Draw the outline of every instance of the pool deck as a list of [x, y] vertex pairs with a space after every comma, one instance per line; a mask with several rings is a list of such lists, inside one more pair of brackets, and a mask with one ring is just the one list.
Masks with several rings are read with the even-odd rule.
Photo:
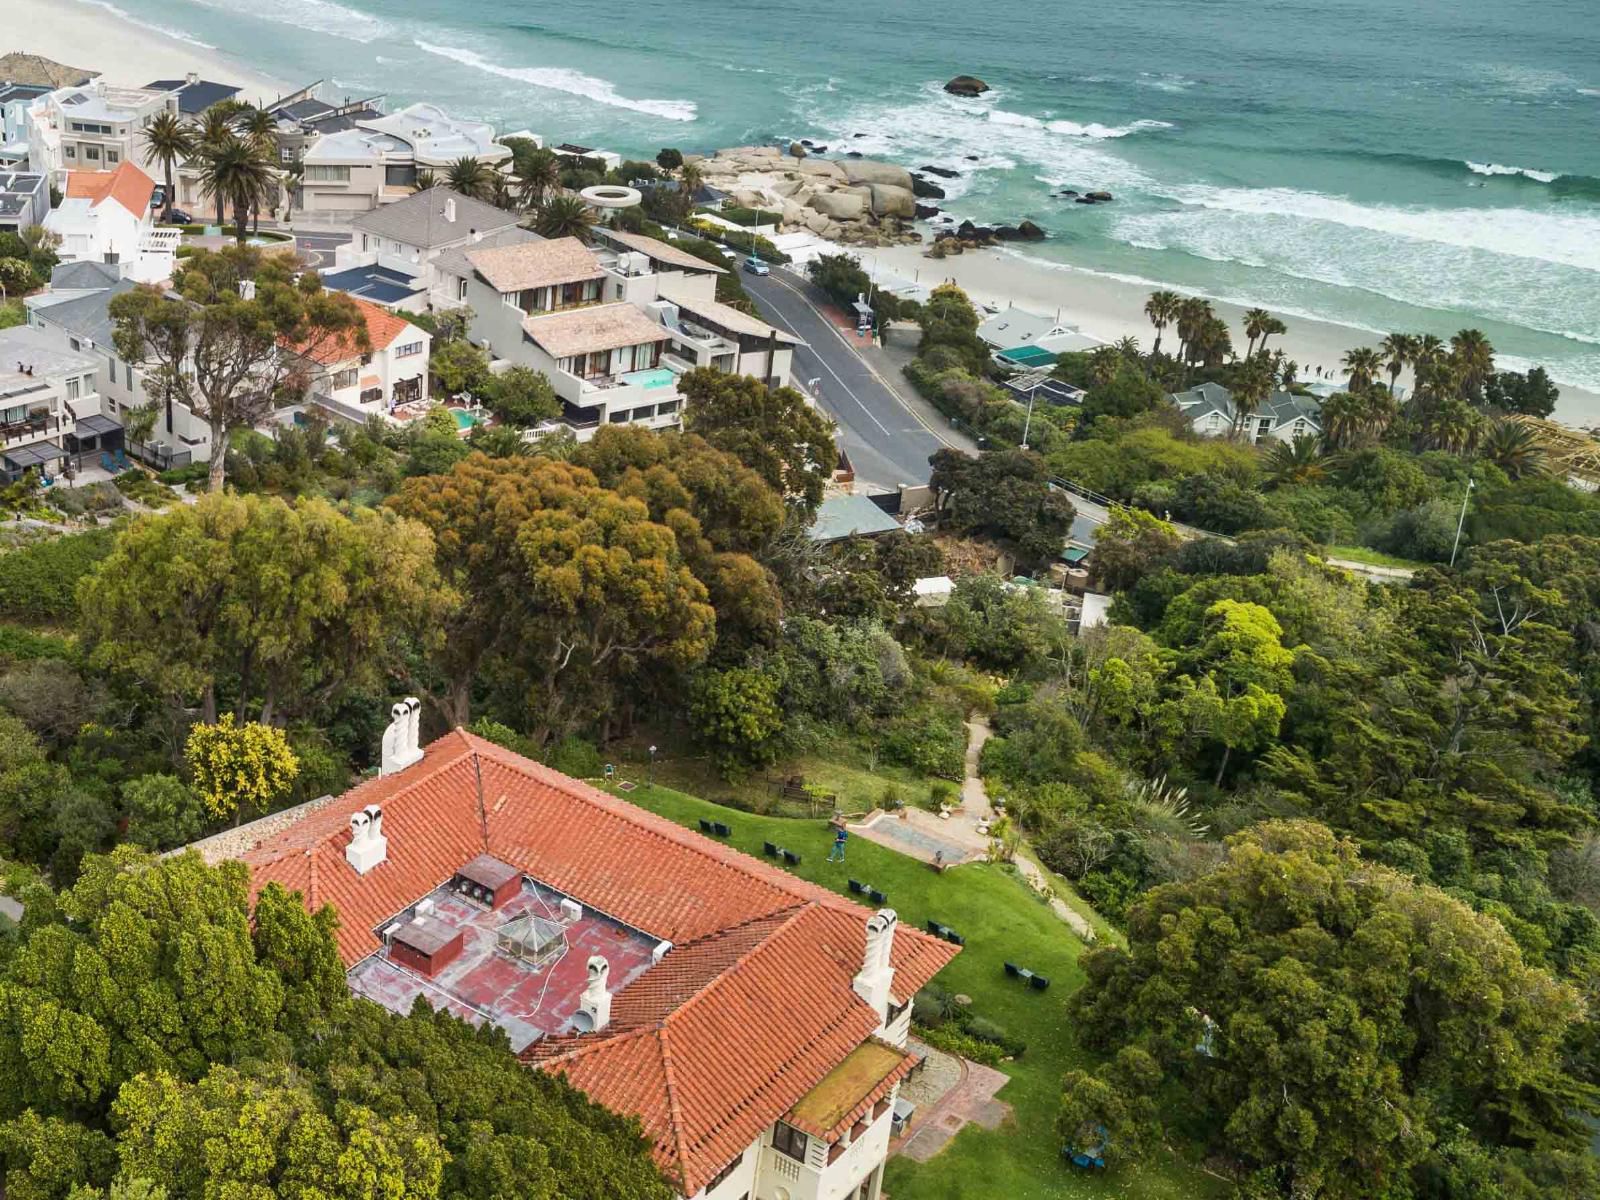
[[850, 824], [850, 830], [869, 840], [929, 864], [939, 861], [948, 867], [982, 859], [987, 855], [989, 838], [977, 832], [975, 818], [959, 810], [945, 820], [935, 813], [908, 806], [893, 813], [876, 810], [861, 822]]

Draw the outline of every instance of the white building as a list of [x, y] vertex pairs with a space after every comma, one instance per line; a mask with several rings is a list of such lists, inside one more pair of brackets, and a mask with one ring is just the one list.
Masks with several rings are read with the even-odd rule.
[[34, 103], [52, 90], [48, 86], [0, 82], [0, 168], [25, 171], [29, 170], [28, 111]]
[[113, 171], [69, 171], [62, 205], [50, 213], [44, 222], [46, 229], [62, 238], [58, 252], [63, 262], [88, 261], [121, 265], [125, 277], [141, 282], [158, 283], [171, 277], [176, 264], [175, 253], [182, 235], [176, 228], [156, 228], [150, 207], [155, 185], [151, 177], [131, 162], [123, 162]]
[[334, 339], [305, 355], [314, 370], [311, 391], [314, 402], [339, 418], [360, 422], [372, 415], [388, 414], [398, 405], [422, 402], [429, 398], [428, 368], [432, 335], [385, 308], [358, 297], [352, 297], [364, 318], [370, 344], [363, 350], [354, 338]]
[[609, 230], [594, 231], [601, 244], [591, 248], [573, 238], [547, 240], [520, 229], [507, 229], [437, 256], [434, 300], [437, 307], [464, 306], [471, 308], [470, 338], [489, 348], [496, 363], [525, 365], [547, 375], [564, 407], [560, 422], [585, 439], [602, 424], [637, 424], [666, 429], [682, 423], [677, 378], [698, 366], [751, 375], [781, 386], [789, 384], [794, 338], [715, 300], [716, 278], [725, 270], [656, 239]]
[[432, 103], [417, 103], [390, 115], [355, 120], [353, 128], [319, 135], [304, 148], [299, 159], [304, 168], [297, 203], [310, 214], [354, 215], [411, 197], [421, 171], [428, 170], [441, 177], [457, 159], [473, 158], [492, 170], [505, 170], [513, 151], [496, 141], [490, 124], [457, 120]]
[[152, 88], [113, 87], [99, 78], [81, 86], [62, 88], [35, 99], [27, 114], [30, 169], [44, 173], [60, 188], [68, 172], [110, 172], [127, 162], [148, 169], [152, 166], [142, 132], [161, 111], [178, 112], [178, 99], [173, 93]]
[[36, 225], [43, 223], [50, 212], [50, 198], [48, 182], [44, 175], [35, 173], [13, 172], [0, 169], [0, 233], [22, 233]]
[[596, 1102], [638, 1120], [659, 1168], [680, 1196], [694, 1200], [879, 1200], [900, 1083], [919, 1060], [906, 1049], [913, 997], [958, 953], [955, 945], [899, 923], [892, 909], [874, 911], [460, 730], [420, 748], [414, 710], [401, 704], [384, 740], [384, 773], [342, 797], [230, 831], [195, 847], [209, 861], [238, 857], [251, 870], [253, 894], [273, 881], [305, 897], [316, 879], [339, 895], [338, 949], [351, 991], [404, 1013], [418, 1000], [499, 1027], [526, 1066], [562, 1076]]
[[[1266, 402], [1245, 418], [1242, 431], [1243, 438], [1255, 445], [1269, 440], [1289, 442], [1302, 435], [1319, 435], [1322, 431], [1320, 399], [1275, 390]], [[1230, 391], [1218, 383], [1207, 382], [1171, 397], [1197, 433], [1203, 436], [1233, 436], [1237, 425], [1237, 411]]]
[[98, 412], [99, 400], [96, 390], [96, 363], [92, 357], [66, 349], [35, 328], [22, 326], [0, 331], [0, 474], [8, 484], [32, 470], [46, 477], [54, 476], [70, 452], [69, 439], [76, 435], [78, 412]]
[[1014, 306], [984, 319], [976, 330], [977, 336], [991, 348], [997, 357], [1005, 357], [1008, 365], [1040, 365], [1063, 353], [1091, 350], [1103, 343], [1059, 318], [1036, 314]]
[[120, 429], [128, 422], [130, 411], [158, 404], [155, 423], [147, 443], [126, 446], [127, 451], [162, 469], [209, 461], [212, 449], [210, 425], [183, 403], [149, 386], [144, 370], [122, 360], [114, 344], [115, 323], [108, 311], [113, 299], [137, 286], [121, 276], [120, 266], [87, 261], [57, 265], [48, 291], [26, 298], [30, 325], [59, 349], [85, 355], [96, 361], [101, 422], [95, 422], [103, 439], [110, 432], [109, 423]]

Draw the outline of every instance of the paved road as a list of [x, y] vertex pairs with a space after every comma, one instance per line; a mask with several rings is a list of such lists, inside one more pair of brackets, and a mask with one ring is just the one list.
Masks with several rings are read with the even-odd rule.
[[301, 229], [294, 231], [297, 248], [307, 259], [313, 267], [320, 271], [330, 270], [334, 264], [334, 253], [337, 247], [353, 240], [353, 234], [346, 232], [312, 232]]
[[900, 483], [923, 484], [929, 477], [928, 457], [943, 447], [967, 448], [965, 442], [914, 410], [851, 348], [846, 335], [815, 309], [805, 290], [808, 285], [778, 270], [765, 279], [745, 274], [740, 277], [766, 320], [808, 343], [795, 351], [793, 375], [801, 383], [820, 380], [812, 389], [822, 407], [839, 423], [839, 441], [853, 464], [859, 481], [891, 489]]

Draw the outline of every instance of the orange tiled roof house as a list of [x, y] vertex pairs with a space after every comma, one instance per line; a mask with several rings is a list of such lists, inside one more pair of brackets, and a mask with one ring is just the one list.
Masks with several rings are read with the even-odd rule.
[[459, 729], [421, 748], [416, 700], [397, 705], [384, 740], [382, 774], [352, 791], [271, 816], [196, 845], [207, 860], [240, 859], [251, 869], [253, 894], [272, 881], [301, 893], [312, 909], [331, 902], [340, 914], [338, 945], [353, 992], [405, 1013], [418, 996], [467, 1020], [499, 1026], [530, 1068], [560, 1072], [598, 1102], [640, 1120], [662, 1170], [686, 1199], [728, 1200], [878, 1200], [896, 1090], [916, 1060], [906, 1049], [912, 996], [956, 954], [956, 948], [834, 894]]

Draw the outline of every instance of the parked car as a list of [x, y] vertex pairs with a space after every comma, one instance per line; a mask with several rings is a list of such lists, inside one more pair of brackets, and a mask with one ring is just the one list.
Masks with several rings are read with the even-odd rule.
[[159, 185], [154, 188], [150, 202], [151, 209], [161, 206], [165, 200], [165, 195], [164, 188]]
[[770, 267], [757, 256], [750, 256], [744, 260], [743, 270], [757, 276], [770, 276]]
[[196, 223], [194, 217], [190, 214], [182, 210], [174, 209], [171, 215], [172, 222], [176, 224], [192, 224]]

